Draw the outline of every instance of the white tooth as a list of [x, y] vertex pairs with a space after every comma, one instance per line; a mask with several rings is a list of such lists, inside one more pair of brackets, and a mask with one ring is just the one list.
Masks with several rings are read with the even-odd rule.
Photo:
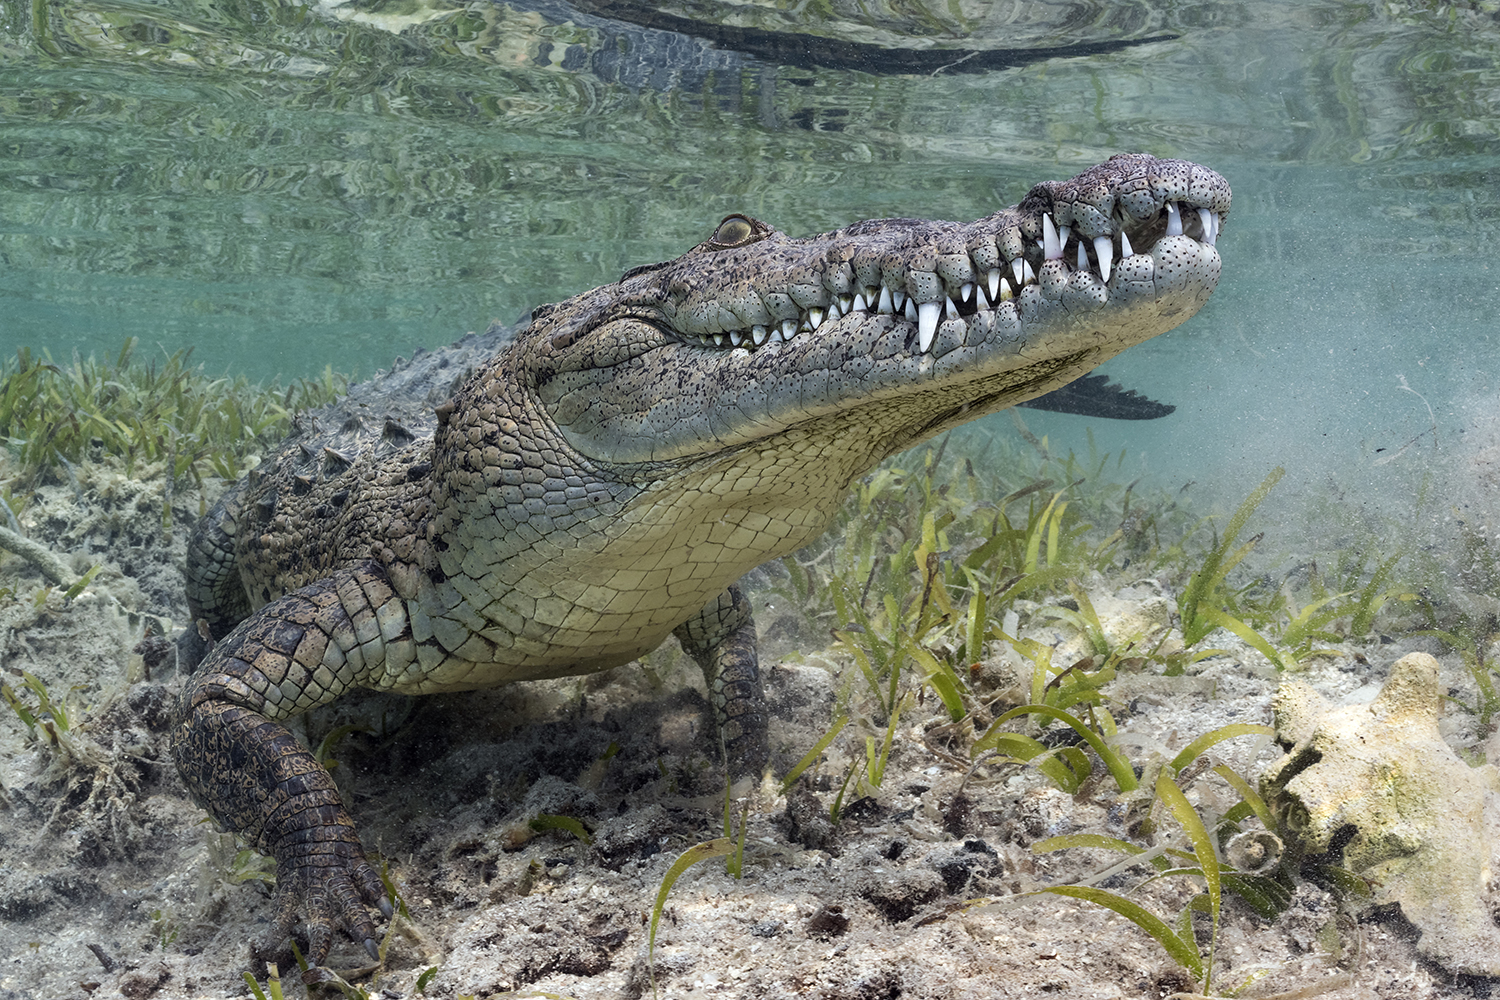
[[1071, 235], [1071, 230], [1069, 226], [1058, 226], [1059, 245], [1064, 251]]
[[1167, 219], [1166, 236], [1175, 236], [1183, 234], [1182, 220], [1176, 203], [1169, 201], [1166, 204]]
[[846, 294], [837, 297], [836, 301], [840, 315], [847, 315], [852, 309], [852, 297]]
[[726, 337], [722, 334], [714, 334], [712, 339], [715, 346], [723, 346]]
[[921, 304], [918, 308], [919, 353], [926, 353], [933, 344], [938, 325], [940, 304], [936, 302], [927, 302]]
[[795, 335], [798, 330], [798, 325], [797, 321], [788, 319], [783, 321], [780, 327], [781, 340], [786, 341], [790, 341]]
[[958, 310], [954, 302], [951, 297], [945, 297], [943, 319], [955, 319], [959, 318]]
[[862, 292], [855, 294], [853, 301], [846, 313], [855, 311], [864, 312], [868, 312], [868, 307]]
[[744, 339], [744, 335], [743, 331], [735, 330], [728, 334], [732, 346], [739, 347]]
[[1103, 282], [1107, 284], [1110, 276], [1113, 256], [1113, 245], [1108, 235], [1098, 236], [1094, 241], [1094, 246]]
[[824, 317], [824, 310], [820, 308], [811, 308], [808, 312], [808, 325], [811, 330], [815, 330], [822, 324]]
[[882, 284], [880, 291], [877, 311], [880, 313], [890, 314], [894, 314], [895, 308], [890, 289], [886, 285]]
[[959, 300], [966, 302], [970, 300], [974, 291], [974, 283], [970, 282], [965, 282], [961, 287], [959, 291]]
[[987, 273], [986, 278], [989, 294], [989, 298], [991, 302], [995, 301], [999, 293], [1000, 273], [998, 268], [992, 268]]
[[892, 299], [894, 307], [897, 311], [902, 309], [907, 300], [907, 294], [902, 289], [892, 289]]
[[1213, 215], [1208, 209], [1200, 207], [1197, 211], [1203, 231], [1203, 242], [1209, 245], [1213, 245], [1214, 241], [1214, 236]]
[[1221, 219], [1218, 213], [1210, 213], [1212, 225], [1212, 229], [1210, 237], [1207, 242], [1211, 245], [1216, 245], [1217, 236], [1219, 235], [1221, 224]]
[[1018, 257], [1011, 262], [1012, 270], [1014, 281], [1017, 285], [1023, 284], [1023, 269], [1026, 265], [1023, 257]]
[[762, 346], [766, 341], [770, 333], [764, 325], [753, 325], [751, 329], [751, 336], [753, 344], [757, 347]]
[[1133, 255], [1134, 251], [1126, 233], [1122, 230], [1120, 234], [1121, 242], [1121, 253], [1122, 259]]
[[1000, 285], [1000, 294], [996, 302], [1002, 302], [1011, 301], [1014, 297], [1010, 283], [1003, 280]]
[[1022, 276], [1022, 284], [1035, 283], [1037, 279], [1035, 273], [1028, 262], [1023, 259]]
[[1043, 213], [1043, 238], [1042, 245], [1044, 259], [1050, 260], [1055, 259], [1061, 259], [1062, 253], [1062, 248], [1057, 231], [1049, 214]]
[[918, 320], [918, 306], [909, 298], [907, 298], [904, 307], [904, 313], [905, 317], [908, 321], [915, 322]]
[[1076, 260], [1076, 268], [1080, 271], [1087, 271], [1089, 268], [1088, 258], [1084, 243], [1080, 240], [1077, 245]]

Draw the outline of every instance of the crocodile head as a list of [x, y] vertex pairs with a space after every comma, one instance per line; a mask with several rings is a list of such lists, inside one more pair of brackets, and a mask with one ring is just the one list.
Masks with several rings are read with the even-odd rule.
[[1230, 187], [1217, 173], [1188, 162], [1133, 154], [1117, 156], [1067, 181], [1037, 184], [1019, 204], [969, 224], [893, 219], [860, 222], [837, 231], [797, 240], [746, 216], [728, 216], [707, 240], [674, 261], [633, 269], [615, 283], [535, 311], [527, 330], [454, 398], [456, 417], [437, 429], [436, 472], [446, 484], [438, 530], [462, 530], [461, 520], [494, 509], [509, 526], [536, 519], [533, 531], [507, 529], [500, 539], [459, 540], [459, 550], [475, 544], [525, 547], [532, 536], [557, 538], [559, 515], [576, 537], [612, 525], [587, 543], [594, 566], [613, 553], [622, 568], [667, 545], [685, 549], [748, 518], [758, 526], [738, 540], [685, 557], [714, 567], [685, 602], [699, 601], [749, 568], [811, 540], [835, 513], [848, 483], [886, 457], [955, 425], [1036, 397], [1077, 378], [1127, 347], [1169, 330], [1195, 314], [1213, 291], [1221, 269], [1214, 243], [1230, 207]]
[[1066, 182], [1039, 184], [1018, 205], [969, 224], [896, 219], [863, 221], [838, 231], [796, 240], [745, 215], [725, 218], [711, 238], [672, 262], [634, 269], [617, 283], [537, 311], [522, 344], [537, 399], [572, 449], [587, 457], [614, 463], [702, 462], [733, 449], [763, 447], [778, 436], [835, 417], [865, 429], [865, 466], [958, 423], [1022, 402], [1069, 382], [1129, 346], [1169, 330], [1193, 315], [1216, 286], [1221, 264], [1213, 243], [1230, 206], [1230, 187], [1216, 172], [1186, 162], [1123, 154]]

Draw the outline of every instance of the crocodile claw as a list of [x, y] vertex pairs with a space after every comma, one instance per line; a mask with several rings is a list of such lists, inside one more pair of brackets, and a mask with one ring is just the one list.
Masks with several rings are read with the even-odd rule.
[[356, 839], [352, 845], [345, 839], [297, 844], [290, 856], [278, 858], [277, 914], [273, 931], [273, 943], [285, 942], [296, 924], [299, 913], [304, 913], [308, 948], [305, 958], [313, 965], [324, 964], [336, 931], [344, 930], [378, 961], [378, 931], [368, 908], [374, 906], [388, 919], [394, 911], [376, 872], [366, 861]]

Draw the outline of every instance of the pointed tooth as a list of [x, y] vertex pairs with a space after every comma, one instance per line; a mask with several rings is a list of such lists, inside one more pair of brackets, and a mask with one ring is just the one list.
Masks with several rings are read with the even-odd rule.
[[1004, 302], [1013, 300], [1014, 296], [1011, 286], [1009, 282], [1002, 280], [1000, 283], [1000, 293], [996, 303]]
[[1076, 257], [1076, 269], [1080, 271], [1085, 271], [1089, 270], [1089, 262], [1084, 243], [1080, 240], [1077, 244]]
[[967, 282], [962, 284], [959, 290], [959, 300], [965, 302], [969, 301], [973, 295], [975, 286], [973, 282]]
[[725, 341], [725, 336], [722, 334], [713, 334], [712, 338], [714, 346], [722, 347]]
[[845, 294], [837, 296], [836, 301], [840, 316], [847, 315], [852, 309], [852, 296]]
[[1098, 236], [1094, 241], [1094, 246], [1103, 282], [1107, 285], [1111, 272], [1113, 257], [1113, 245], [1111, 239], [1108, 235]]
[[960, 318], [957, 307], [951, 297], [945, 297], [943, 315], [943, 319], [955, 319]]
[[877, 311], [880, 313], [891, 314], [895, 314], [895, 307], [889, 287], [883, 284], [880, 289], [878, 306]]
[[788, 319], [783, 321], [780, 327], [781, 339], [784, 341], [790, 341], [798, 331], [798, 325], [797, 321]]
[[1134, 251], [1131, 245], [1127, 235], [1122, 228], [1120, 235], [1121, 241], [1121, 253], [1122, 259], [1133, 255]]
[[936, 301], [923, 303], [917, 307], [917, 316], [919, 338], [918, 345], [919, 353], [926, 353], [931, 347], [935, 337], [939, 319], [940, 304]]
[[1183, 235], [1182, 219], [1176, 203], [1169, 201], [1165, 205], [1167, 216], [1166, 236], [1172, 236]]
[[733, 330], [728, 334], [731, 345], [735, 347], [739, 347], [744, 339], [744, 332], [739, 330]]
[[1049, 260], [1062, 258], [1062, 247], [1050, 214], [1044, 213], [1042, 218], [1043, 226], [1043, 235], [1042, 246], [1044, 259]]
[[751, 336], [754, 346], [759, 347], [764, 345], [769, 335], [767, 327], [763, 325], [753, 325], [751, 329]]
[[1064, 251], [1071, 235], [1071, 230], [1069, 226], [1058, 226], [1059, 245]]
[[1022, 279], [1020, 284], [1026, 284], [1035, 283], [1037, 280], [1035, 273], [1028, 261], [1022, 260]]
[[1203, 233], [1202, 242], [1212, 246], [1214, 241], [1213, 237], [1214, 233], [1213, 228], [1213, 214], [1206, 208], [1201, 207], [1196, 210], [1199, 218]]
[[987, 272], [986, 279], [989, 296], [989, 300], [993, 303], [997, 298], [999, 293], [1000, 277], [1000, 273], [998, 268], [992, 268]]
[[905, 291], [901, 289], [892, 289], [892, 299], [894, 307], [897, 311], [903, 309], [904, 305], [907, 301], [907, 295]]
[[910, 298], [906, 298], [903, 313], [908, 321], [915, 322], [918, 320], [918, 307]]
[[822, 308], [815, 307], [809, 309], [807, 316], [807, 324], [810, 330], [816, 330], [822, 323], [824, 319], [825, 313]]
[[1023, 269], [1026, 265], [1023, 257], [1017, 257], [1010, 263], [1015, 284], [1019, 286], [1023, 283]]
[[868, 308], [863, 291], [854, 295], [851, 305], [845, 312], [867, 312]]

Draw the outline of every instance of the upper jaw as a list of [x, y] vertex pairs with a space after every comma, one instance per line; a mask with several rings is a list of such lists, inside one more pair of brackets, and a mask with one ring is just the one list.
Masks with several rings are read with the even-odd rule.
[[[884, 313], [903, 318], [917, 328], [916, 351], [924, 354], [938, 344], [938, 329], [946, 320], [965, 320], [1019, 299], [1029, 287], [1061, 282], [1102, 304], [1139, 276], [1143, 263], [1129, 258], [1148, 255], [1163, 236], [1180, 234], [1212, 247], [1230, 209], [1230, 188], [1221, 176], [1196, 164], [1127, 153], [1067, 181], [1038, 184], [1019, 205], [970, 224], [881, 219], [813, 237], [686, 258], [651, 281], [654, 323], [671, 339], [704, 348], [755, 350], [817, 332], [824, 323], [855, 313]], [[714, 271], [715, 280], [705, 280], [704, 269]]]

